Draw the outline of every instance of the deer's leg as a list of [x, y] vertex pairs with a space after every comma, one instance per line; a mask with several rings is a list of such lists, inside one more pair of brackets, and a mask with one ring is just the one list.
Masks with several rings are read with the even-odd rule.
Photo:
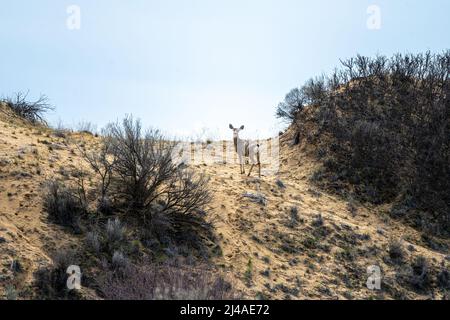
[[248, 175], [250, 177], [252, 171], [255, 165], [253, 164], [252, 164], [249, 172]]
[[241, 154], [240, 153], [238, 154], [239, 156], [240, 172], [240, 174], [241, 174], [245, 173], [243, 171], [243, 158]]
[[259, 171], [259, 178], [261, 178], [261, 168], [260, 153], [258, 149], [257, 155], [256, 153], [258, 167]]
[[[259, 164], [259, 155], [257, 152], [255, 155], [255, 148], [250, 148], [249, 156], [251, 164], [251, 168], [249, 174], [250, 177], [252, 171], [255, 166], [255, 165]], [[256, 154], [256, 158], [255, 156]]]

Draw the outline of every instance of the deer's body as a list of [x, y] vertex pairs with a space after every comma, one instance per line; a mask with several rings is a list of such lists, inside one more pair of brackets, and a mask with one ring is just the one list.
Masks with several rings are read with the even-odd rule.
[[230, 123], [230, 127], [233, 131], [233, 139], [235, 148], [235, 152], [237, 153], [239, 159], [241, 174], [245, 174], [245, 164], [246, 158], [249, 158], [251, 164], [251, 168], [248, 175], [249, 177], [255, 165], [258, 165], [259, 171], [259, 177], [261, 177], [261, 170], [260, 155], [259, 144], [248, 140], [244, 140], [239, 137], [239, 132], [244, 129], [244, 125], [239, 128], [234, 128]]

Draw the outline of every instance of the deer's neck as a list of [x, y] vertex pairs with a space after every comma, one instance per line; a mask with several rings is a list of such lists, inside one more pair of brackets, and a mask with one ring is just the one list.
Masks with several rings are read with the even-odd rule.
[[247, 144], [248, 146], [248, 142], [247, 140], [243, 140], [238, 136], [237, 136], [233, 138], [234, 143], [235, 151], [239, 153], [240, 151], [238, 150], [244, 150], [242, 149], [246, 147]]

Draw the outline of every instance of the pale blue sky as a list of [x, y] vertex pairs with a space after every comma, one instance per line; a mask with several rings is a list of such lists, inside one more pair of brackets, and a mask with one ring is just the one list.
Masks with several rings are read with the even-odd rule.
[[[301, 85], [309, 78], [331, 70], [339, 64], [339, 59], [350, 57], [358, 53], [366, 55], [384, 54], [390, 55], [396, 52], [442, 51], [449, 48], [450, 13], [450, 0], [308, 0], [190, 0], [69, 0], [1, 0], [0, 13], [0, 95], [4, 96], [20, 90], [30, 90], [32, 98], [44, 92], [58, 109], [48, 117], [53, 123], [60, 119], [71, 126], [82, 120], [90, 120], [100, 127], [129, 113], [141, 118], [145, 125], [161, 128], [171, 135], [195, 135], [194, 131], [206, 126], [218, 136], [228, 135], [228, 124], [246, 125], [248, 136], [264, 136], [278, 127], [274, 114], [276, 106], [291, 88]], [[66, 28], [67, 7], [74, 4], [81, 8], [81, 31], [71, 31]], [[368, 5], [377, 4], [381, 10], [381, 30], [369, 30], [366, 25]]]

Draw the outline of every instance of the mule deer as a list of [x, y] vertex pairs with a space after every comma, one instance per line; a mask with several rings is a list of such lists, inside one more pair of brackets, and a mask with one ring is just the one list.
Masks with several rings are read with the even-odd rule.
[[245, 174], [245, 162], [247, 157], [250, 159], [251, 167], [248, 176], [250, 176], [253, 169], [255, 165], [258, 165], [259, 171], [259, 177], [261, 177], [260, 148], [259, 150], [260, 145], [254, 142], [251, 142], [247, 140], [242, 140], [239, 136], [240, 131], [244, 130], [244, 125], [239, 128], [234, 128], [232, 124], [230, 124], [229, 127], [233, 132], [233, 138], [235, 150], [239, 158], [240, 168], [241, 174]]

